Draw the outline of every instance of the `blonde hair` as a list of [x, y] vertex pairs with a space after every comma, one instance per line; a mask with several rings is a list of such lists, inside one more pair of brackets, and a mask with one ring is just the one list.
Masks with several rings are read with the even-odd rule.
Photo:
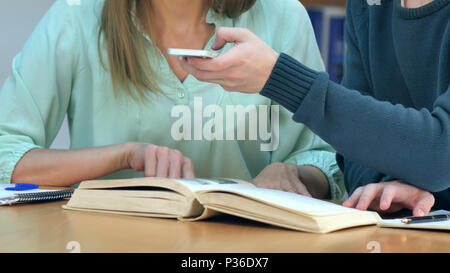
[[[147, 99], [146, 92], [150, 90], [157, 93], [159, 90], [153, 72], [148, 62], [149, 56], [146, 46], [146, 41], [139, 27], [135, 23], [133, 16], [134, 7], [141, 5], [145, 5], [145, 9], [137, 9], [136, 12], [137, 19], [145, 18], [151, 6], [151, 1], [147, 0], [106, 0], [103, 7], [98, 40], [98, 47], [101, 64], [105, 67], [103, 58], [101, 52], [101, 37], [103, 36], [109, 63], [109, 70], [112, 80], [114, 92], [117, 96], [117, 90], [124, 92], [135, 99]], [[256, 0], [209, 0], [209, 8], [222, 15], [232, 18], [238, 17], [253, 6]], [[150, 29], [147, 24], [151, 20], [140, 20], [144, 28], [148, 30]], [[152, 40], [154, 41], [153, 33], [148, 33]]]

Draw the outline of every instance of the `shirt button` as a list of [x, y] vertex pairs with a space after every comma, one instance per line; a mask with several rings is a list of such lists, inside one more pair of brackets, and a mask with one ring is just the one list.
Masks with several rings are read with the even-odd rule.
[[182, 99], [185, 97], [185, 93], [180, 91], [178, 94], [178, 97]]

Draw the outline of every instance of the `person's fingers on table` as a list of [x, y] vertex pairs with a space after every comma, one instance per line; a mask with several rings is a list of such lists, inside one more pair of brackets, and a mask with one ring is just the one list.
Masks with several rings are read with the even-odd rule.
[[195, 178], [195, 173], [194, 166], [191, 159], [184, 157], [183, 164], [183, 169], [182, 167], [183, 173], [183, 178], [191, 179]]
[[433, 206], [435, 202], [435, 198], [434, 197], [431, 193], [427, 192], [423, 191], [425, 192], [420, 193], [417, 199], [416, 203], [413, 208], [413, 216], [423, 216], [428, 214]]
[[157, 146], [153, 145], [149, 145], [145, 148], [144, 165], [144, 175], [147, 177], [155, 177], [156, 175], [157, 158], [156, 153]]
[[168, 177], [169, 171], [169, 163], [170, 165], [169, 159], [169, 155], [170, 149], [167, 147], [159, 147], [156, 154], [157, 154], [157, 169], [156, 176], [159, 177]]
[[393, 200], [397, 192], [397, 188], [395, 186], [389, 185], [385, 187], [384, 187], [381, 195], [379, 204], [379, 208], [384, 211], [388, 210], [391, 206]]
[[276, 183], [270, 179], [267, 179], [264, 177], [257, 176], [250, 182], [254, 185], [260, 188], [273, 189], [275, 189], [275, 185]]
[[365, 186], [356, 206], [356, 209], [363, 210], [367, 210], [373, 201], [379, 193], [380, 185], [381, 184], [370, 184], [366, 186]]
[[358, 187], [348, 199], [344, 202], [343, 203], [344, 206], [352, 208], [356, 206], [357, 202], [359, 199], [364, 189], [364, 187]]

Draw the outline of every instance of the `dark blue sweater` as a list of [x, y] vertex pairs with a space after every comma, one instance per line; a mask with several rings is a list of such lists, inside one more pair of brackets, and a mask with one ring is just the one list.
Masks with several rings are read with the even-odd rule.
[[302, 122], [336, 149], [338, 162], [345, 175], [347, 189], [351, 194], [357, 187], [371, 183], [397, 179], [435, 193], [437, 208], [450, 208], [450, 21], [450, 0], [436, 0], [425, 6], [415, 9], [402, 8], [400, 0], [382, 0], [380, 5], [369, 6], [364, 0], [347, 0], [346, 38], [347, 46], [344, 78], [341, 86], [331, 82], [327, 74], [312, 70], [285, 54], [281, 54], [270, 77], [261, 93], [278, 102], [293, 112], [295, 121]]

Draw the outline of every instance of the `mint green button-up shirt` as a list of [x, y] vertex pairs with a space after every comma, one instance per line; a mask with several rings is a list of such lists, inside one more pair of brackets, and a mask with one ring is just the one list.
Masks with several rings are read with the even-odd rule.
[[[250, 180], [271, 163], [278, 162], [315, 166], [324, 172], [329, 180], [332, 198], [341, 198], [344, 193], [342, 175], [337, 166], [333, 149], [303, 125], [292, 122], [292, 113], [263, 96], [226, 92], [218, 85], [200, 82], [190, 75], [181, 83], [174, 74], [165, 59], [148, 38], [149, 61], [155, 73], [158, 84], [164, 95], [150, 95], [150, 104], [140, 103], [121, 93], [115, 98], [110, 73], [102, 67], [98, 54], [98, 30], [103, 0], [63, 1], [59, 0], [51, 8], [30, 37], [22, 51], [13, 61], [12, 72], [0, 92], [0, 182], [9, 183], [15, 166], [24, 154], [31, 149], [49, 147], [57, 134], [66, 115], [68, 116], [72, 149], [119, 144], [130, 141], [151, 143], [180, 150], [184, 155], [192, 159], [197, 177], [229, 177]], [[303, 6], [297, 0], [258, 0], [253, 8], [236, 19], [220, 16], [212, 11], [207, 14], [206, 22], [215, 24], [217, 28], [223, 26], [248, 28], [277, 51], [287, 53], [313, 69], [320, 70], [324, 68], [308, 15]], [[123, 170], [107, 176], [107, 178], [119, 178], [140, 177], [142, 173], [131, 170]], [[230, 110], [245, 110], [241, 117]], [[214, 37], [207, 43], [206, 50], [212, 45]], [[221, 52], [225, 51], [232, 45], [228, 45]], [[272, 131], [271, 138], [266, 136]]]

